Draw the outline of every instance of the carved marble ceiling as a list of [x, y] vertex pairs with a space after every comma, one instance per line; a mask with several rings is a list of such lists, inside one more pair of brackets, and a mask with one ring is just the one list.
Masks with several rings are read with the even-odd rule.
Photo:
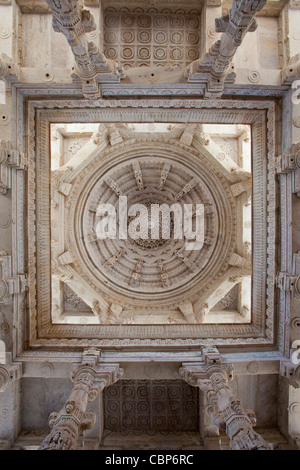
[[[250, 134], [247, 126], [232, 126], [151, 124], [105, 125], [62, 125], [52, 125], [52, 313], [54, 322], [115, 324], [216, 323], [248, 323], [251, 318], [251, 175]], [[127, 197], [127, 210], [135, 204], [142, 204], [150, 210], [152, 204], [171, 206], [176, 203], [183, 215], [186, 203], [192, 208], [194, 232], [197, 205], [203, 208], [203, 243], [197, 250], [188, 248], [187, 238], [175, 238], [174, 214], [172, 213], [169, 240], [162, 232], [163, 219], [159, 218], [158, 236], [155, 240], [141, 236], [134, 239], [129, 235], [127, 239], [122, 239], [117, 231], [113, 239], [100, 240], [97, 227], [101, 218], [98, 212], [99, 204], [111, 204], [116, 209], [118, 231], [122, 220], [120, 197]], [[135, 217], [129, 217], [125, 222], [128, 229]], [[234, 184], [231, 178], [236, 175]]]

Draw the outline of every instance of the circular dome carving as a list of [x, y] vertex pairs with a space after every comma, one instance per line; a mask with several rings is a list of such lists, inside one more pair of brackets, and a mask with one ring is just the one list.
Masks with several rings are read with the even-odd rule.
[[[186, 147], [154, 141], [127, 142], [105, 152], [91, 162], [81, 173], [74, 184], [70, 195], [66, 223], [68, 238], [68, 250], [73, 253], [74, 266], [78, 274], [97, 292], [103, 297], [133, 307], [139, 306], [148, 307], [150, 298], [152, 307], [166, 305], [178, 295], [178, 299], [197, 294], [202, 290], [207, 290], [214, 281], [226, 271], [229, 259], [233, 251], [235, 236], [235, 223], [233, 213], [233, 207], [235, 203], [226, 180], [210, 168], [208, 162], [199, 155], [191, 154]], [[178, 204], [184, 211], [184, 204], [190, 204], [195, 212], [196, 205], [204, 205], [204, 244], [200, 251], [187, 250], [186, 238], [177, 239], [173, 236], [174, 224], [171, 212], [170, 239], [150, 239], [150, 230], [148, 240], [140, 239], [118, 239], [118, 231], [115, 239], [99, 240], [96, 235], [99, 218], [96, 211], [100, 204], [112, 204], [116, 209], [117, 226], [119, 230], [119, 196], [127, 196], [128, 209], [134, 204], [142, 204], [147, 208], [153, 204], [166, 205]], [[133, 220], [128, 216], [127, 225]]]

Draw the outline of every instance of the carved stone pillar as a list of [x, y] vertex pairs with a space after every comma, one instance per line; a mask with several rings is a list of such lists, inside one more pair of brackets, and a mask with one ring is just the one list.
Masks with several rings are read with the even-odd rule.
[[198, 61], [193, 63], [188, 72], [189, 81], [203, 82], [206, 84], [205, 97], [221, 97], [223, 93], [225, 80], [229, 80], [229, 73], [234, 71], [229, 67], [237, 49], [241, 45], [246, 33], [255, 31], [257, 27], [255, 16], [266, 4], [266, 0], [234, 0], [232, 7], [228, 15], [216, 20], [216, 32], [223, 33], [220, 40], [213, 44], [208, 54]]
[[95, 414], [87, 412], [87, 407], [89, 402], [93, 402], [104, 388], [116, 382], [123, 375], [123, 371], [118, 365], [112, 364], [103, 364], [99, 363], [99, 358], [100, 352], [92, 350], [83, 354], [82, 363], [79, 367], [75, 368], [72, 378], [74, 385], [67, 402], [59, 413], [51, 413], [49, 421], [51, 431], [38, 450], [77, 450], [79, 435], [85, 430], [90, 429], [94, 426], [96, 418]]
[[225, 431], [229, 438], [232, 450], [269, 450], [270, 447], [259, 434], [254, 431], [253, 427], [256, 423], [255, 415], [253, 411], [243, 409], [239, 399], [235, 397], [228, 381], [232, 378], [232, 367], [221, 362], [217, 349], [203, 349], [204, 359], [204, 363], [184, 364], [180, 370], [181, 377], [192, 386], [199, 387], [201, 391], [206, 393], [212, 421], [218, 428]]
[[90, 98], [100, 98], [100, 92], [99, 85], [102, 76], [105, 81], [119, 82], [124, 75], [124, 71], [113, 61], [108, 59], [101, 53], [93, 42], [88, 42], [86, 38], [86, 34], [96, 30], [96, 25], [93, 16], [89, 11], [84, 9], [80, 0], [60, 0], [59, 2], [52, 0], [46, 0], [53, 13], [53, 27], [54, 31], [63, 33], [67, 39], [75, 58], [76, 62], [77, 73], [81, 80], [84, 96]]

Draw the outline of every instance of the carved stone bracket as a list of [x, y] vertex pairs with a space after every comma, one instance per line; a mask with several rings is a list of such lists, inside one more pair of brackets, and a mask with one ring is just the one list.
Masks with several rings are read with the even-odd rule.
[[26, 161], [25, 157], [23, 153], [17, 150], [13, 149], [11, 143], [6, 141], [1, 140], [0, 143], [0, 194], [6, 194], [9, 189], [11, 189], [12, 181], [12, 168], [23, 170], [26, 168]]
[[276, 280], [276, 284], [279, 289], [291, 293], [292, 297], [296, 299], [300, 299], [300, 252], [293, 255], [293, 272], [292, 274], [280, 272], [277, 275]]
[[58, 2], [54, 0], [46, 0], [53, 13], [53, 25], [54, 31], [63, 33], [67, 39], [76, 60], [76, 71], [81, 80], [84, 97], [96, 99], [100, 97], [100, 88], [99, 84], [103, 82], [111, 82], [118, 83], [124, 76], [124, 71], [113, 61], [106, 58], [97, 48], [94, 43], [87, 41], [86, 34], [96, 30], [96, 25], [93, 17], [88, 10], [83, 9], [83, 3], [79, 0], [61, 0]]
[[279, 157], [278, 158], [276, 164], [276, 169], [278, 174], [283, 174], [292, 173], [292, 189], [293, 193], [297, 194], [298, 197], [300, 197], [300, 143], [292, 145], [290, 152]]
[[14, 294], [19, 294], [25, 291], [27, 287], [27, 283], [26, 276], [22, 275], [12, 276], [11, 256], [4, 252], [0, 252], [0, 304], [11, 304], [11, 296]]
[[213, 97], [221, 97], [223, 93], [225, 83], [234, 81], [235, 76], [229, 73], [233, 71], [231, 62], [237, 49], [241, 44], [247, 32], [255, 31], [257, 27], [255, 16], [266, 4], [266, 0], [234, 0], [232, 7], [228, 15], [216, 20], [216, 31], [223, 33], [221, 39], [214, 44], [208, 54], [198, 61], [193, 63], [186, 74], [190, 82], [205, 83], [206, 87], [205, 94], [206, 98]]
[[282, 77], [282, 83], [285, 84], [290, 84], [294, 81], [300, 79], [300, 54], [298, 54], [292, 58], [291, 59], [286, 67], [282, 69], [281, 75]]
[[300, 365], [293, 364], [292, 361], [282, 361], [280, 365], [280, 374], [281, 376], [286, 378], [291, 386], [292, 386], [297, 389], [300, 388]]
[[1, 54], [0, 57], [0, 80], [4, 80], [7, 86], [8, 91], [9, 90], [12, 84], [15, 83], [19, 82], [19, 77], [20, 73], [19, 69], [6, 54]]
[[93, 427], [95, 423], [95, 414], [87, 412], [88, 403], [94, 401], [102, 390], [106, 387], [118, 381], [124, 372], [117, 364], [101, 364], [100, 359], [100, 351], [96, 350], [88, 350], [82, 354], [82, 361], [80, 365], [73, 365], [72, 374], [73, 388], [67, 401], [60, 412], [51, 414], [49, 420], [51, 431], [38, 450], [78, 450], [78, 438], [82, 432]]
[[206, 393], [210, 412], [213, 423], [220, 429], [224, 430], [229, 437], [232, 450], [269, 450], [270, 447], [259, 434], [252, 430], [256, 423], [255, 413], [251, 410], [244, 410], [241, 405], [240, 400], [234, 396], [231, 388], [229, 382], [232, 378], [232, 367], [227, 364], [222, 364], [221, 358], [216, 347], [209, 349], [203, 349], [203, 363], [187, 364], [183, 364], [179, 372], [183, 379], [193, 386], [199, 387], [201, 391]]
[[20, 363], [10, 363], [12, 364], [4, 365], [0, 365], [0, 392], [4, 392], [7, 391], [14, 382], [22, 377], [22, 364]]

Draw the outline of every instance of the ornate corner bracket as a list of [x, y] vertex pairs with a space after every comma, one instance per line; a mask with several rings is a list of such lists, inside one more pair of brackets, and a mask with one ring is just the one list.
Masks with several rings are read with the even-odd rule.
[[49, 420], [51, 431], [38, 450], [78, 450], [78, 438], [82, 432], [93, 427], [96, 419], [95, 414], [87, 412], [88, 403], [93, 402], [104, 388], [118, 381], [122, 376], [124, 372], [117, 364], [104, 364], [100, 362], [101, 353], [97, 350], [88, 350], [83, 353], [81, 364], [75, 364], [72, 370], [72, 374], [73, 388], [67, 401], [60, 412], [51, 414]]
[[12, 261], [11, 256], [4, 252], [0, 252], [0, 304], [11, 304], [12, 299], [12, 295], [22, 293], [26, 291], [27, 287], [27, 281], [26, 276], [22, 274], [15, 276], [12, 275]]
[[119, 83], [121, 79], [125, 77], [125, 71], [113, 61], [106, 58], [104, 54], [99, 51], [93, 42], [88, 42], [86, 38], [86, 34], [96, 30], [96, 25], [93, 17], [89, 11], [84, 9], [81, 0], [48, 0], [46, 1], [53, 12], [53, 27], [54, 31], [64, 34], [73, 52], [76, 63], [76, 71], [77, 75], [73, 76], [75, 82], [79, 78], [81, 81], [84, 97], [92, 99], [96, 99], [101, 98], [100, 83]]
[[8, 190], [12, 188], [12, 169], [25, 170], [26, 166], [26, 160], [25, 155], [21, 152], [13, 148], [10, 142], [5, 141], [1, 140], [0, 143], [0, 194], [6, 194]]
[[223, 94], [225, 85], [234, 83], [235, 78], [234, 67], [232, 64], [232, 60], [238, 48], [241, 44], [247, 32], [252, 32], [256, 30], [257, 26], [255, 15], [266, 5], [266, 0], [234, 0], [232, 7], [228, 15], [216, 20], [216, 32], [223, 32], [220, 40], [214, 43], [208, 54], [201, 59], [193, 63], [189, 68], [187, 72], [187, 78], [190, 83], [203, 83], [205, 86], [205, 98], [220, 98]]
[[239, 399], [235, 397], [229, 383], [233, 379], [232, 365], [228, 364], [222, 363], [221, 356], [216, 348], [203, 348], [202, 352], [203, 356], [203, 363], [183, 364], [179, 372], [182, 378], [192, 386], [197, 387], [203, 392], [207, 394], [207, 399], [213, 424], [218, 428], [225, 431], [229, 438], [232, 450], [269, 450], [270, 447], [259, 434], [255, 432], [253, 428], [256, 423], [255, 413], [251, 410], [243, 410]]

